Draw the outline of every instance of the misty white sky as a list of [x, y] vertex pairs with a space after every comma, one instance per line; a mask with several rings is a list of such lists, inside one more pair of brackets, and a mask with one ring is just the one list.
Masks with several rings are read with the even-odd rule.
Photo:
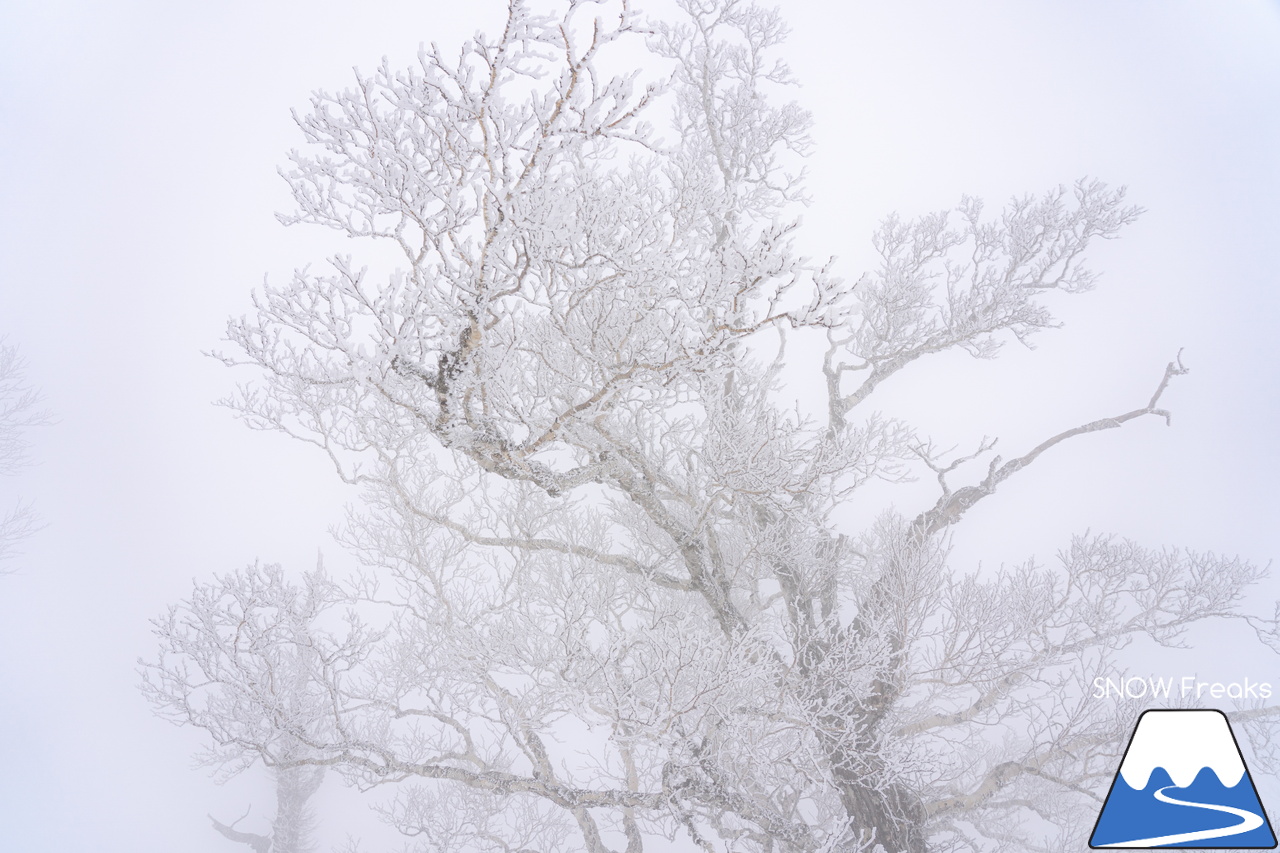
[[[4, 0], [0, 9], [0, 333], [19, 346], [59, 423], [34, 435], [38, 466], [0, 486], [1, 508], [27, 495], [47, 522], [0, 585], [0, 843], [9, 852], [236, 850], [208, 828], [205, 811], [233, 820], [264, 786], [250, 777], [220, 789], [189, 761], [200, 737], [156, 720], [137, 692], [136, 658], [154, 654], [147, 620], [189, 593], [192, 582], [260, 559], [308, 569], [322, 548], [331, 567], [348, 564], [326, 533], [348, 499], [320, 457], [275, 435], [252, 433], [211, 403], [245, 379], [200, 354], [219, 347], [226, 317], [248, 311], [251, 288], [329, 253], [359, 248], [328, 234], [281, 227], [272, 215], [290, 202], [275, 169], [301, 140], [289, 117], [313, 89], [348, 86], [352, 67], [408, 63], [422, 40], [452, 47], [475, 30], [501, 26], [502, 2], [243, 2]], [[956, 536], [958, 567], [1051, 556], [1074, 531], [1114, 531], [1144, 542], [1236, 553], [1262, 563], [1280, 556], [1277, 421], [1280, 416], [1280, 295], [1276, 273], [1280, 205], [1280, 5], [1265, 1], [1075, 0], [1071, 3], [788, 0], [793, 35], [786, 53], [816, 120], [805, 244], [815, 254], [839, 256], [838, 272], [853, 280], [870, 261], [869, 231], [890, 210], [912, 215], [952, 205], [966, 192], [991, 204], [1088, 175], [1121, 185], [1148, 211], [1121, 239], [1090, 252], [1103, 277], [1096, 292], [1057, 301], [1066, 328], [991, 363], [952, 358], [920, 366], [884, 394], [880, 405], [963, 447], [995, 434], [1009, 456], [1066, 427], [1143, 406], [1179, 347], [1192, 370], [1167, 392], [1173, 429], [1151, 418], [1059, 448], [976, 510]], [[1280, 686], [1280, 659], [1258, 655], [1221, 659], [1225, 647], [1204, 645], [1191, 659], [1203, 676], [1265, 678]], [[900, 496], [906, 512], [933, 500], [925, 484]], [[1249, 603], [1267, 613], [1280, 588], [1274, 580]]]

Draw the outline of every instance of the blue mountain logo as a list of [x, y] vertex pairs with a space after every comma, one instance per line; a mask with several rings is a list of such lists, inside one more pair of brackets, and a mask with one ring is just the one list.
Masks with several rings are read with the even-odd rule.
[[1090, 838], [1090, 848], [1274, 849], [1278, 844], [1225, 714], [1216, 710], [1148, 710], [1141, 715]]

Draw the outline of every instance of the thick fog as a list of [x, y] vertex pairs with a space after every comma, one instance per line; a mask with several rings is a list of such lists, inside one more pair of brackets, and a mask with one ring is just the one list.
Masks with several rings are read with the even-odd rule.
[[[46, 526], [23, 542], [0, 584], [0, 847], [13, 853], [237, 849], [206, 818], [268, 817], [273, 793], [260, 767], [220, 785], [192, 761], [204, 733], [159, 721], [138, 691], [137, 658], [156, 654], [150, 622], [202, 581], [260, 560], [301, 572], [323, 559], [337, 573], [355, 564], [328, 533], [358, 492], [340, 484], [324, 454], [274, 433], [252, 432], [216, 403], [252, 377], [204, 354], [222, 348], [227, 319], [250, 311], [252, 289], [354, 246], [335, 233], [275, 221], [292, 203], [276, 170], [303, 141], [291, 117], [315, 90], [348, 87], [352, 69], [409, 63], [423, 41], [451, 49], [478, 29], [498, 30], [506, 4], [425, 2], [117, 3], [18, 0], [0, 13], [0, 257], [0, 335], [18, 348], [56, 423], [31, 430], [33, 466], [0, 482], [0, 511], [29, 498]], [[1239, 555], [1262, 565], [1280, 555], [1275, 424], [1280, 415], [1279, 298], [1274, 247], [1280, 224], [1280, 10], [1271, 2], [886, 3], [791, 1], [782, 10], [793, 30], [784, 52], [815, 121], [801, 245], [851, 282], [873, 263], [869, 234], [893, 210], [909, 216], [954, 206], [963, 193], [983, 197], [991, 206], [1088, 176], [1126, 187], [1146, 213], [1117, 240], [1090, 247], [1091, 265], [1103, 274], [1094, 292], [1053, 301], [1064, 328], [1039, 335], [1034, 351], [1010, 342], [996, 362], [951, 355], [917, 365], [877, 405], [962, 449], [995, 435], [1009, 457], [1075, 425], [1143, 407], [1179, 350], [1188, 369], [1162, 397], [1173, 424], [1151, 417], [1063, 444], [981, 506], [955, 535], [955, 566], [967, 570], [1051, 555], [1084, 530], [1114, 532], [1152, 547], [1172, 545]], [[1238, 629], [1195, 635], [1185, 655], [1134, 648], [1131, 673], [1280, 682], [1280, 660]], [[332, 773], [322, 794], [322, 850], [343, 842], [348, 831], [393, 845]], [[898, 492], [905, 513], [926, 508], [937, 496], [928, 480]], [[1257, 586], [1243, 607], [1269, 617], [1280, 580]]]

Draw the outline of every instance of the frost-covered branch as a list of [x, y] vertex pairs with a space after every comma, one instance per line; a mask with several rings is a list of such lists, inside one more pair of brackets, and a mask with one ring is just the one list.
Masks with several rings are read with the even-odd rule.
[[[1113, 417], [1096, 420], [1061, 432], [1047, 439], [1022, 456], [1006, 461], [998, 455], [991, 460], [987, 476], [975, 486], [967, 486], [953, 492], [945, 483], [945, 474], [956, 466], [937, 472], [945, 492], [933, 508], [917, 517], [915, 524], [924, 534], [931, 535], [959, 521], [965, 512], [979, 501], [995, 492], [997, 487], [1014, 474], [1026, 468], [1048, 449], [1074, 437], [1103, 430], [1118, 428], [1127, 422], [1146, 415], [1162, 416], [1168, 425], [1172, 420], [1168, 410], [1158, 408], [1158, 403], [1171, 378], [1188, 373], [1188, 369], [1183, 366], [1180, 351], [1177, 359], [1167, 365], [1160, 383], [1146, 406]], [[979, 453], [991, 448], [987, 444]], [[959, 462], [975, 458], [969, 457]]]
[[[1080, 292], [1091, 289], [1098, 277], [1084, 266], [1084, 253], [1092, 240], [1113, 238], [1140, 214], [1140, 208], [1124, 205], [1125, 189], [1112, 190], [1096, 180], [1080, 180], [1070, 193], [1062, 186], [1036, 199], [1029, 196], [1014, 199], [994, 222], [983, 219], [983, 202], [966, 196], [955, 211], [962, 223], [953, 228], [948, 212], [934, 213], [906, 223], [894, 215], [883, 222], [874, 239], [882, 266], [859, 282], [861, 318], [847, 329], [830, 330], [824, 366], [832, 423], [840, 421], [887, 379], [922, 356], [958, 348], [977, 358], [994, 358], [1006, 335], [1030, 347], [1034, 333], [1057, 325], [1041, 296], [1047, 291]], [[846, 374], [862, 377], [854, 389], [844, 390]]]

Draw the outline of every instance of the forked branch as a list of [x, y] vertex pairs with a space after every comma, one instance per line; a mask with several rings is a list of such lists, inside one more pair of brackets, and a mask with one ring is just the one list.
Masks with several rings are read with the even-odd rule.
[[988, 474], [979, 484], [944, 493], [935, 506], [916, 518], [913, 525], [920, 535], [931, 535], [959, 521], [965, 512], [979, 501], [993, 493], [1001, 483], [1036, 460], [1043, 453], [1054, 446], [1076, 436], [1119, 427], [1131, 420], [1147, 415], [1156, 415], [1164, 418], [1168, 425], [1171, 421], [1171, 412], [1157, 406], [1172, 377], [1190, 372], [1182, 363], [1180, 350], [1176, 359], [1168, 364], [1157, 388], [1146, 406], [1113, 417], [1096, 420], [1059, 433], [1042, 442], [1026, 454], [1004, 462], [998, 455], [990, 463]]

